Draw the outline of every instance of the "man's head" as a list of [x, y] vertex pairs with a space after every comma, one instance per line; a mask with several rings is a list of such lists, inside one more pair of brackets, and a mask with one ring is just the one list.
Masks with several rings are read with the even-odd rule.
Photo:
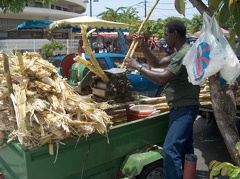
[[79, 41], [79, 46], [83, 46], [83, 40], [81, 38]]
[[107, 41], [104, 43], [108, 46], [110, 46], [111, 42], [110, 44], [110, 41]]
[[186, 28], [183, 22], [178, 20], [173, 20], [169, 22], [165, 25], [164, 36], [164, 37], [167, 43], [170, 47], [176, 47], [176, 45], [179, 41], [180, 42], [184, 43], [186, 40]]

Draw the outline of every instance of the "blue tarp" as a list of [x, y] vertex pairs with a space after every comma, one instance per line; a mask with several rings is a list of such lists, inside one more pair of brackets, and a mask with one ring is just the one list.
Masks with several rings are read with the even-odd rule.
[[43, 29], [45, 28], [52, 23], [54, 22], [51, 20], [27, 20], [17, 26], [17, 29], [20, 30], [36, 29]]
[[120, 54], [124, 54], [126, 55], [129, 49], [126, 36], [124, 34], [121, 30], [118, 30], [118, 50]]
[[[17, 26], [17, 29], [20, 30], [24, 30], [39, 29], [44, 29], [48, 26], [54, 22], [55, 21], [49, 20], [27, 20]], [[72, 31], [75, 32], [80, 32], [80, 28], [76, 26], [72, 27], [74, 26], [67, 25], [68, 26], [64, 27], [64, 29], [67, 28], [72, 28]]]

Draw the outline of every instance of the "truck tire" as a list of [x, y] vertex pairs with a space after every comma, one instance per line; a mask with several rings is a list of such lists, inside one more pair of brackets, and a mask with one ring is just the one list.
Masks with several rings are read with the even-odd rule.
[[160, 87], [157, 92], [155, 97], [161, 97], [165, 96], [165, 90], [164, 92], [165, 85], [164, 87]]
[[158, 160], [145, 166], [144, 167], [140, 174], [135, 178], [138, 179], [163, 179], [163, 162], [161, 158], [160, 160]]

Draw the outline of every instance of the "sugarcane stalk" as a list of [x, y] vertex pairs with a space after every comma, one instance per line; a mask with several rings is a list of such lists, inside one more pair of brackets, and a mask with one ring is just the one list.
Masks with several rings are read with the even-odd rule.
[[[134, 53], [137, 46], [138, 46], [139, 40], [135, 40], [135, 38], [132, 42], [128, 52], [127, 53], [125, 58], [121, 66], [122, 69], [125, 69], [126, 67], [125, 63], [125, 59], [128, 57], [132, 57]], [[151, 8], [144, 20], [141, 24], [137, 32], [137, 34], [140, 34], [142, 30], [142, 29], [148, 20], [151, 14], [155, 8], [159, 1], [160, 0], [156, 0], [154, 4]]]
[[15, 130], [16, 128], [17, 130], [17, 126], [15, 118], [15, 113], [13, 103], [10, 97], [11, 94], [13, 94], [13, 90], [11, 78], [9, 67], [9, 63], [7, 55], [3, 53], [4, 69], [5, 76], [7, 84], [8, 91], [9, 93], [8, 92], [9, 105], [10, 119], [13, 124]]
[[122, 122], [126, 121], [127, 121], [127, 120], [126, 116], [122, 116], [122, 117], [112, 119], [112, 120], [116, 126], [116, 124], [124, 123]]
[[149, 98], [145, 98], [140, 100], [140, 103], [147, 103], [148, 104], [153, 103], [157, 103], [158, 101], [158, 103], [162, 102], [166, 102], [166, 98], [164, 95], [163, 97], [159, 97]]
[[[91, 48], [89, 42], [88, 44], [87, 35], [87, 25], [82, 24], [81, 26], [80, 24], [81, 30], [81, 31], [83, 42], [87, 51], [91, 62], [98, 72], [97, 74], [105, 83], [109, 81], [109, 79], [102, 69], [101, 67], [94, 56], [94, 55]], [[89, 34], [91, 33], [95, 30], [93, 30], [88, 33]]]
[[161, 103], [153, 105], [156, 107], [168, 107], [169, 108], [168, 104], [165, 102], [166, 103]]
[[124, 108], [122, 109], [118, 109], [114, 110], [116, 109], [110, 110], [107, 112], [110, 116], [111, 115], [117, 114], [126, 113], [126, 109]]
[[118, 114], [120, 115], [111, 115], [112, 119], [111, 118], [112, 121], [119, 118], [124, 118], [122, 117], [128, 118], [126, 116], [128, 115], [124, 114], [120, 114], [122, 115]]
[[74, 60], [78, 62], [83, 64], [84, 65], [92, 72], [98, 76], [102, 79], [104, 78], [103, 75], [104, 74], [99, 73], [99, 72], [94, 65], [87, 60], [79, 56], [75, 56], [77, 57], [74, 57]]
[[99, 72], [94, 65], [85, 59], [79, 56], [77, 56], [73, 59], [76, 61], [83, 64], [84, 65], [91, 71], [97, 75], [99, 76], [103, 75], [99, 73]]
[[24, 69], [24, 65], [22, 55], [20, 52], [17, 52], [16, 54], [18, 57], [19, 64], [20, 72], [22, 72], [23, 74]]

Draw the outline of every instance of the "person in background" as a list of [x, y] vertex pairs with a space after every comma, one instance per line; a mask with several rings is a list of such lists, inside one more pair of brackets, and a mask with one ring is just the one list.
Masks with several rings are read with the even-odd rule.
[[140, 46], [148, 64], [154, 68], [153, 70], [146, 68], [140, 64], [133, 57], [128, 57], [124, 60], [127, 68], [137, 69], [141, 74], [145, 76], [150, 80], [162, 86], [165, 86], [165, 94], [170, 109], [168, 130], [163, 147], [163, 167], [164, 179], [182, 179], [184, 168], [185, 154], [194, 154], [193, 139], [193, 124], [199, 112], [199, 98], [200, 86], [191, 84], [188, 80], [188, 74], [186, 68], [182, 63], [183, 58], [190, 48], [190, 46], [186, 41], [186, 28], [182, 22], [178, 20], [174, 20], [167, 23], [164, 29], [164, 37], [168, 46], [177, 50], [169, 56], [159, 59], [153, 55], [143, 42], [143, 39], [141, 35], [135, 35], [132, 37], [140, 42]]
[[150, 40], [149, 39], [148, 44], [147, 46], [150, 51], [152, 47], [152, 41]]
[[99, 53], [99, 47], [95, 47], [94, 49], [95, 53]]
[[104, 44], [106, 44], [106, 48], [105, 46], [107, 53], [114, 53], [114, 48], [111, 44], [110, 41], [108, 41]]
[[153, 40], [151, 44], [151, 50], [154, 50], [156, 46], [156, 42], [154, 41], [154, 37], [153, 35]]
[[83, 48], [83, 40], [81, 38], [79, 41], [78, 52], [79, 54], [84, 53], [85, 53], [85, 50]]

